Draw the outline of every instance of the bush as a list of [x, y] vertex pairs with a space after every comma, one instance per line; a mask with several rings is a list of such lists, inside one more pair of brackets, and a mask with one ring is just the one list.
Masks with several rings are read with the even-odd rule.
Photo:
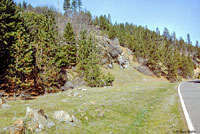
[[106, 86], [112, 86], [115, 79], [115, 78], [111, 73], [107, 73], [109, 74], [103, 76], [103, 80], [104, 80]]

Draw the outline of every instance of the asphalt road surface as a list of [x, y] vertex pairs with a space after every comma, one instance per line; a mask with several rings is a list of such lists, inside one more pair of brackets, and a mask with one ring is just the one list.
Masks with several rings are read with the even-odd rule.
[[182, 95], [183, 99], [184, 102], [190, 118], [195, 131], [196, 131], [197, 134], [200, 134], [200, 81], [193, 81], [189, 82], [184, 82], [184, 83], [180, 85], [180, 91]]

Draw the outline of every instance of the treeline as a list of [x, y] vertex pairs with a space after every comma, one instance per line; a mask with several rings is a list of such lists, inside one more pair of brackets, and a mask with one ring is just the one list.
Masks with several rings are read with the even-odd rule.
[[[4, 90], [6, 92], [14, 92], [18, 94], [25, 91], [34, 91], [39, 93], [50, 92], [58, 92], [67, 80], [66, 74], [68, 69], [72, 69], [86, 82], [88, 86], [95, 87], [112, 85], [114, 78], [111, 74], [104, 75], [101, 71], [100, 66], [100, 49], [94, 36], [85, 30], [84, 29], [78, 30], [74, 27], [75, 23], [86, 25], [98, 26], [102, 32], [107, 35], [111, 39], [118, 38], [122, 46], [127, 47], [133, 51], [135, 59], [152, 70], [158, 77], [163, 76], [172, 81], [180, 80], [182, 78], [192, 78], [194, 69], [200, 62], [200, 49], [197, 41], [195, 46], [193, 46], [190, 40], [190, 35], [187, 36], [187, 41], [185, 41], [181, 38], [177, 39], [175, 32], [171, 35], [166, 27], [162, 35], [159, 30], [152, 31], [145, 27], [137, 26], [129, 23], [121, 24], [116, 23], [112, 24], [110, 15], [93, 18], [92, 17], [90, 12], [82, 10], [82, 4], [81, 0], [65, 0], [63, 6], [66, 14], [63, 15], [54, 9], [46, 7], [33, 7], [25, 2], [16, 4], [11, 0], [4, 0], [0, 2], [0, 60], [1, 64], [0, 69], [0, 90]], [[63, 21], [68, 20], [64, 24]]]
[[154, 31], [149, 30], [147, 27], [137, 26], [129, 23], [121, 24], [115, 23], [114, 26], [111, 22], [111, 18], [110, 15], [106, 16], [106, 15], [94, 18], [94, 24], [98, 26], [107, 34], [110, 39], [114, 39], [116, 36], [119, 40], [121, 45], [130, 49], [134, 52], [135, 59], [144, 65], [150, 68], [158, 77], [163, 76], [167, 77], [171, 81], [181, 80], [181, 77], [186, 78], [192, 78], [194, 74], [193, 73], [194, 69], [195, 69], [197, 64], [200, 64], [200, 48], [197, 40], [195, 46], [192, 45], [189, 33], [187, 36], [187, 41], [185, 41], [181, 38], [178, 40], [174, 31], [171, 35], [167, 28], [165, 28], [163, 34], [161, 34], [158, 28]]
[[[88, 34], [86, 30], [82, 30], [79, 38], [75, 33], [70, 20], [64, 28], [64, 35], [60, 35], [58, 32], [58, 28], [56, 24], [56, 16], [62, 15], [51, 8], [43, 7], [38, 7], [34, 8], [30, 5], [24, 2], [17, 5], [13, 0], [4, 0], [0, 2], [0, 52], [0, 61], [2, 65], [0, 67], [0, 79], [1, 91], [3, 88], [5, 92], [13, 92], [19, 94], [25, 91], [34, 91], [39, 93], [60, 91], [60, 87], [67, 81], [66, 75], [66, 69], [76, 68], [75, 71], [79, 72], [80, 77], [87, 82], [88, 86], [94, 87], [107, 85], [111, 85], [114, 80], [113, 76], [109, 74], [105, 75], [101, 72], [99, 64], [99, 59], [98, 55], [99, 51], [95, 39], [92, 35]], [[73, 15], [74, 12], [78, 13], [79, 12], [70, 6], [70, 9], [66, 9], [66, 13]], [[79, 3], [74, 4], [76, 8], [78, 4], [80, 5], [80, 0]], [[64, 10], [66, 6], [64, 2]], [[79, 10], [81, 10], [80, 6]]]

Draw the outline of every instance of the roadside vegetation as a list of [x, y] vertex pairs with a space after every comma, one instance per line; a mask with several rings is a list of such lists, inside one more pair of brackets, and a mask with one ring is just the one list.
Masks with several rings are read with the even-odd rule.
[[[18, 121], [14, 126], [14, 131], [20, 127], [20, 133], [29, 133], [42, 132], [50, 134], [62, 134], [66, 133], [75, 134], [104, 134], [108, 133], [113, 134], [160, 134], [173, 133], [178, 130], [187, 130], [187, 127], [180, 104], [177, 91], [177, 84], [184, 79], [200, 78], [200, 73], [195, 76], [194, 69], [199, 68], [200, 62], [200, 47], [197, 40], [195, 45], [191, 42], [189, 33], [186, 40], [178, 39], [175, 32], [171, 33], [166, 27], [162, 34], [158, 28], [154, 31], [142, 26], [138, 26], [130, 23], [117, 23], [113, 24], [110, 15], [93, 16], [89, 11], [82, 9], [82, 0], [64, 0], [63, 6], [64, 14], [60, 13], [56, 8], [43, 6], [33, 7], [25, 2], [21, 3], [16, 3], [12, 0], [2, 0], [0, 3], [0, 112], [0, 133], [9, 132], [13, 129], [13, 122]], [[31, 108], [40, 110], [33, 116], [37, 115], [41, 116], [46, 124], [41, 127], [39, 119], [32, 123], [35, 117], [30, 120], [24, 117]], [[73, 120], [65, 121], [60, 121], [54, 118], [54, 113], [60, 110], [64, 111], [69, 118], [74, 117]], [[36, 124], [35, 129], [31, 130], [26, 125], [33, 126], [31, 123]]]
[[54, 8], [44, 7], [33, 7], [25, 2], [21, 3], [16, 3], [12, 0], [4, 0], [0, 2], [0, 19], [1, 33], [0, 40], [1, 44], [0, 53], [0, 61], [2, 64], [0, 68], [0, 78], [1, 90], [4, 92], [11, 92], [17, 95], [17, 96], [24, 92], [35, 92], [35, 94], [43, 94], [46, 92], [58, 92], [61, 88], [68, 80], [65, 76], [67, 70], [73, 70], [74, 72], [78, 72], [78, 77], [87, 83], [86, 85], [93, 87], [98, 87], [107, 85], [111, 85], [114, 80], [113, 76], [105, 76], [100, 70], [102, 64], [108, 64], [101, 61], [105, 58], [101, 53], [103, 48], [99, 43], [102, 40], [98, 38], [99, 36], [112, 39], [110, 40], [118, 39], [121, 46], [128, 48], [132, 51], [133, 60], [147, 67], [158, 77], [165, 77], [171, 82], [179, 81], [183, 78], [194, 78], [194, 69], [199, 66], [200, 52], [198, 41], [196, 42], [196, 46], [193, 46], [188, 33], [186, 42], [181, 38], [177, 40], [176, 33], [170, 34], [169, 30], [166, 27], [162, 35], [158, 28], [155, 32], [148, 29], [149, 28], [126, 23], [119, 24], [117, 23], [113, 24], [111, 20], [111, 16], [102, 15], [98, 17], [92, 17], [92, 14], [88, 11], [82, 9], [82, 0], [65, 0], [63, 6], [65, 13], [62, 14]]
[[[134, 69], [127, 69], [124, 75], [118, 76], [119, 73], [123, 72], [117, 65], [114, 65], [114, 69], [106, 70], [112, 72], [116, 77], [116, 83], [114, 87], [94, 88], [87, 88], [87, 91], [83, 91], [78, 89], [70, 90], [60, 93], [52, 94], [41, 96], [34, 100], [26, 100], [28, 101], [21, 100], [9, 102], [10, 107], [0, 111], [1, 120], [0, 121], [0, 126], [1, 130], [6, 127], [12, 125], [15, 120], [23, 117], [26, 113], [26, 108], [27, 106], [38, 109], [43, 109], [48, 118], [52, 120], [56, 125], [51, 128], [46, 128], [42, 131], [50, 134], [59, 133], [67, 133], [78, 134], [76, 133], [86, 134], [94, 133], [101, 134], [110, 133], [123, 134], [121, 133], [134, 134], [140, 133], [151, 134], [153, 133], [158, 134], [172, 133], [177, 130], [187, 130], [187, 127], [184, 121], [185, 120], [182, 112], [175, 84], [170, 83], [162, 79], [156, 79], [149, 76], [146, 76], [138, 72]], [[80, 122], [74, 126], [63, 122], [56, 121], [53, 116], [54, 111], [63, 110], [67, 111], [70, 115], [74, 115]], [[130, 83], [126, 76], [131, 72], [135, 74], [128, 77], [133, 79], [131, 83]], [[74, 94], [78, 94], [77, 96], [73, 96]]]

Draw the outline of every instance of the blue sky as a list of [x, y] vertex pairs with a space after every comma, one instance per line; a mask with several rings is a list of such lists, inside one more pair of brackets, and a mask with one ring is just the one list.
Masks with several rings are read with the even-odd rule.
[[[155, 30], [157, 26], [162, 33], [165, 26], [169, 29], [171, 33], [174, 31], [176, 32], [178, 39], [181, 35], [185, 40], [188, 32], [189, 33], [192, 41], [195, 46], [196, 39], [200, 41], [200, 0], [82, 0], [83, 4], [83, 8], [87, 9], [87, 10], [91, 11], [92, 15], [97, 16], [110, 13], [112, 18], [113, 23], [117, 21], [119, 23], [123, 23], [127, 22], [132, 23], [138, 25], [146, 26], [152, 30]], [[63, 4], [63, 0], [25, 0], [27, 3], [31, 3], [33, 6], [44, 5], [48, 5], [48, 6], [52, 5], [57, 8], [59, 4], [59, 9], [62, 10]], [[22, 2], [23, 0], [14, 0], [17, 2]]]

